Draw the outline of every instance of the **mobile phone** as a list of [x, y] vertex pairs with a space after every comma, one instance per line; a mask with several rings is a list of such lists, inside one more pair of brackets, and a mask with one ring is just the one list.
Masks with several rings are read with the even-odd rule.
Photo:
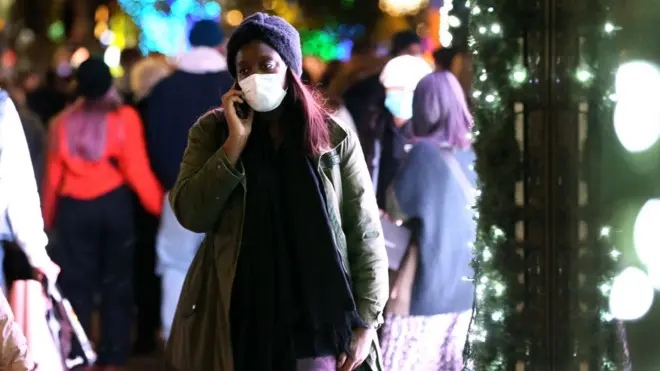
[[[237, 114], [239, 118], [243, 119], [247, 119], [249, 115], [251, 109], [247, 103], [248, 102], [243, 102], [245, 103], [234, 103], [234, 106]], [[241, 89], [239, 84], [235, 83], [234, 86], [235, 89], [240, 91]]]

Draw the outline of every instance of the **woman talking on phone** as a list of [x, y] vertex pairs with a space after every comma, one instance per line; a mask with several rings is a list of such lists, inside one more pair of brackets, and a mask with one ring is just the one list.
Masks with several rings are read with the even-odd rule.
[[378, 210], [369, 175], [357, 137], [331, 118], [301, 81], [302, 61], [299, 33], [281, 18], [258, 13], [245, 19], [228, 42], [228, 68], [238, 83], [223, 98], [223, 107], [204, 116], [192, 127], [177, 181], [169, 196], [175, 214], [183, 227], [207, 235], [189, 270], [178, 305], [166, 354], [168, 369], [184, 371], [270, 371], [381, 370], [376, 334], [388, 294], [388, 267]]

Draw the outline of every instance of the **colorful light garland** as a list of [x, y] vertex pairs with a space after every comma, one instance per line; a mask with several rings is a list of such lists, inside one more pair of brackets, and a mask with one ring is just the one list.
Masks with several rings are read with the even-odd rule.
[[325, 61], [337, 59], [345, 61], [350, 58], [353, 45], [352, 39], [361, 37], [365, 31], [364, 26], [360, 25], [351, 26], [347, 25], [340, 25], [336, 27], [330, 27], [320, 30], [300, 30], [303, 54], [315, 56]]
[[173, 55], [185, 50], [188, 46], [187, 35], [191, 24], [200, 19], [212, 19], [219, 20], [222, 8], [218, 2], [213, 0], [119, 0], [119, 4], [125, 12], [131, 16], [136, 24], [141, 28], [142, 32], [140, 40], [140, 46], [143, 51], [154, 51], [169, 55]]

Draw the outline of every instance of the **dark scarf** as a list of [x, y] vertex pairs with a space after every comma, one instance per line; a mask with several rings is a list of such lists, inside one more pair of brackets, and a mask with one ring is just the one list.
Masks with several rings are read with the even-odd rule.
[[297, 144], [302, 142], [288, 134], [279, 149], [275, 151], [266, 125], [256, 122], [241, 159], [246, 170], [247, 194], [243, 239], [233, 286], [230, 321], [231, 325], [235, 371], [295, 371], [296, 359], [333, 355], [337, 355], [348, 348], [353, 327], [360, 325], [348, 278], [344, 270], [329, 221], [323, 187], [311, 160]]

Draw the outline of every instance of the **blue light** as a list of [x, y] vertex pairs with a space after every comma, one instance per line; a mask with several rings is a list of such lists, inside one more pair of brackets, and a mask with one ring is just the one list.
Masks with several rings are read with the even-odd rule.
[[219, 3], [213, 2], [207, 2], [204, 7], [207, 15], [207, 16], [215, 18], [215, 17], [219, 17], [221, 12], [221, 7]]
[[338, 44], [336, 48], [336, 58], [343, 61], [347, 61], [350, 59], [353, 46], [353, 41], [349, 39], [345, 39], [338, 43]]
[[167, 13], [157, 10], [158, 3], [162, 3], [166, 0], [119, 0], [119, 4], [125, 12], [131, 16], [138, 27], [142, 30], [139, 47], [143, 51], [154, 51], [169, 55], [175, 54], [184, 50], [187, 40], [187, 33], [192, 23], [201, 19], [210, 19], [219, 20], [222, 8], [216, 0], [167, 0], [171, 12]]

